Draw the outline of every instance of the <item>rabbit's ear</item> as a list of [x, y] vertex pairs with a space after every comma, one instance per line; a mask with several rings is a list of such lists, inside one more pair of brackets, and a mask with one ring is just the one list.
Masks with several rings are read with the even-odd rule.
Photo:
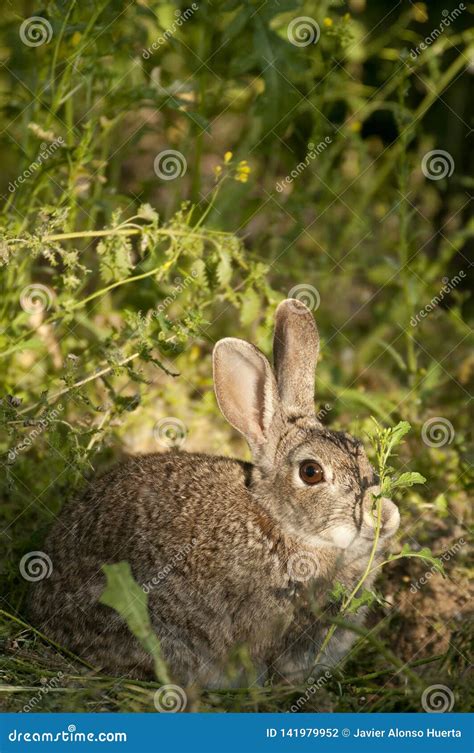
[[314, 395], [315, 369], [319, 352], [319, 337], [316, 325], [311, 311], [303, 303], [296, 299], [288, 299], [279, 304], [276, 312], [273, 348], [275, 371], [279, 394], [283, 409], [290, 415], [310, 415], [314, 413]]
[[252, 448], [262, 444], [267, 440], [269, 429], [278, 406], [278, 394], [275, 379], [269, 363], [265, 357], [256, 347], [245, 341], [234, 338], [224, 338], [215, 345], [213, 353], [213, 368], [215, 393], [221, 411], [230, 424], [244, 435]]

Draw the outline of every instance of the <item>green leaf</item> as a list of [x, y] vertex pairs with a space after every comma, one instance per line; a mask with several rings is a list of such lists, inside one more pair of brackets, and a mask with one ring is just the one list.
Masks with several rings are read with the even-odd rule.
[[376, 599], [376, 595], [371, 591], [365, 588], [359, 596], [354, 596], [345, 610], [347, 614], [353, 613], [357, 613], [363, 606], [368, 606], [372, 604]]
[[257, 293], [254, 290], [250, 289], [243, 294], [241, 299], [242, 303], [242, 307], [240, 313], [240, 318], [242, 325], [246, 326], [256, 321], [259, 315], [261, 308], [261, 300]]
[[393, 448], [400, 444], [404, 436], [410, 431], [411, 427], [410, 423], [406, 421], [400, 421], [394, 428], [390, 429], [390, 431], [387, 445], [387, 449], [391, 452]]
[[230, 253], [223, 250], [220, 254], [220, 259], [217, 268], [216, 272], [217, 276], [219, 282], [222, 287], [226, 287], [230, 283], [232, 276], [232, 267]]
[[423, 484], [426, 482], [426, 478], [418, 472], [406, 472], [401, 474], [397, 479], [391, 480], [390, 484], [391, 488], [399, 488], [410, 487], [416, 484]]
[[156, 677], [165, 684], [169, 682], [168, 670], [162, 656], [159, 640], [153, 631], [147, 607], [148, 596], [136, 582], [133, 577], [129, 563], [124, 561], [114, 564], [101, 566], [107, 578], [107, 585], [99, 601], [118, 612], [127, 624], [129, 629], [145, 649], [153, 657]]
[[390, 554], [386, 561], [389, 562], [406, 557], [413, 558], [419, 558], [431, 565], [438, 572], [444, 576], [445, 572], [442, 561], [432, 553], [430, 549], [426, 547], [418, 551], [412, 551], [409, 544], [404, 544], [399, 554]]

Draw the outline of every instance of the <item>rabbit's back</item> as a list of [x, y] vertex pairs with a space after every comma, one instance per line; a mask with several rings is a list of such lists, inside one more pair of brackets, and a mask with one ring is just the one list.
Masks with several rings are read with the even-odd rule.
[[218, 664], [237, 643], [252, 644], [255, 657], [263, 656], [288, 621], [289, 590], [280, 552], [284, 544], [272, 521], [253, 499], [250, 488], [252, 466], [239, 461], [206, 455], [172, 452], [161, 454], [133, 457], [92, 482], [81, 499], [68, 504], [56, 521], [45, 548], [54, 565], [50, 578], [33, 585], [32, 614], [47, 635], [95, 664], [141, 676], [151, 671], [150, 661], [125, 626], [119, 615], [98, 602], [106, 582], [100, 565], [125, 560], [130, 563], [135, 580], [148, 592], [151, 618], [165, 654], [176, 675], [189, 682], [197, 676], [218, 683]]

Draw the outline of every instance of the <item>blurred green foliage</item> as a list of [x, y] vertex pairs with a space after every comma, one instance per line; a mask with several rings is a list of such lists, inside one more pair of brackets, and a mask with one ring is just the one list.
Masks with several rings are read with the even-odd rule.
[[[10, 615], [22, 615], [26, 585], [19, 577], [17, 563], [23, 552], [39, 548], [45, 531], [65, 499], [76, 492], [91, 471], [117, 455], [121, 444], [134, 451], [158, 449], [151, 428], [159, 417], [175, 414], [187, 424], [191, 449], [245, 453], [244, 447], [219, 418], [212, 394], [210, 352], [219, 336], [244, 336], [270, 352], [273, 309], [297, 285], [312, 302], [322, 339], [316, 399], [324, 408], [326, 423], [364, 435], [372, 415], [390, 425], [407, 418], [415, 430], [401, 453], [400, 466], [412, 463], [429, 479], [425, 490], [410, 489], [402, 516], [402, 532], [420, 546], [461, 534], [468, 521], [467, 491], [472, 487], [468, 393], [474, 367], [470, 338], [469, 245], [474, 231], [468, 204], [472, 178], [468, 173], [470, 6], [433, 36], [445, 16], [442, 3], [367, 3], [363, 0], [183, 3], [54, 0], [39, 7], [25, 0], [2, 8], [0, 47], [1, 154], [0, 279], [1, 515], [5, 593], [2, 606]], [[289, 23], [304, 15], [320, 29], [317, 41], [300, 47], [289, 40]], [[425, 157], [433, 149], [447, 153], [453, 168], [442, 178], [426, 175]], [[449, 442], [423, 443], [423, 428], [433, 416], [449, 423]], [[33, 15], [39, 17], [41, 42], [22, 25]], [[179, 153], [166, 168], [161, 154], [169, 149]], [[162, 176], [171, 164], [178, 177]], [[425, 50], [412, 54], [426, 38]]]

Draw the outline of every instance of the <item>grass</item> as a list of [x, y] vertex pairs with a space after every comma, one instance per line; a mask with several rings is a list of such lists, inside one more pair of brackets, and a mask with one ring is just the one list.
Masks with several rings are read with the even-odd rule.
[[[421, 711], [423, 690], [442, 683], [453, 693], [455, 711], [473, 708], [469, 672], [473, 632], [469, 595], [473, 572], [468, 548], [473, 484], [469, 387], [473, 376], [469, 245], [474, 231], [468, 208], [472, 179], [465, 171], [469, 123], [466, 63], [473, 45], [468, 8], [416, 55], [410, 53], [440, 25], [443, 3], [401, 5], [382, 2], [363, 10], [355, 3], [243, 4], [216, 15], [205, 3], [148, 56], [144, 55], [185, 7], [178, 3], [66, 2], [48, 2], [42, 14], [43, 44], [26, 44], [21, 25], [31, 15], [28, 2], [4, 10], [0, 28], [0, 101], [3, 112], [0, 234], [0, 518], [2, 591], [0, 605], [0, 709], [20, 710], [32, 702], [36, 711], [154, 711], [154, 694], [159, 685], [103, 676], [29, 626], [25, 603], [28, 584], [18, 572], [23, 554], [41, 549], [47, 531], [65, 500], [124, 452], [157, 451], [153, 428], [159, 418], [176, 417], [187, 427], [186, 449], [248, 457], [244, 444], [223, 423], [212, 396], [210, 356], [213, 343], [222, 336], [246, 337], [269, 354], [274, 307], [295, 288], [314, 310], [323, 343], [315, 397], [328, 426], [345, 429], [366, 440], [374, 417], [387, 428], [408, 420], [413, 427], [394, 462], [398, 474], [415, 469], [427, 479], [426, 486], [393, 491], [403, 520], [391, 553], [431, 551], [443, 561], [446, 579], [420, 558], [391, 559], [380, 574], [368, 621], [346, 664], [317, 690], [277, 685], [225, 691], [187, 688], [188, 708], [206, 711], [287, 711], [299, 701], [300, 711]], [[313, 17], [321, 29], [318, 43], [299, 48], [288, 39], [288, 23], [299, 15]], [[163, 151], [179, 152], [174, 180], [162, 179]], [[426, 156], [441, 149], [442, 178]]]

